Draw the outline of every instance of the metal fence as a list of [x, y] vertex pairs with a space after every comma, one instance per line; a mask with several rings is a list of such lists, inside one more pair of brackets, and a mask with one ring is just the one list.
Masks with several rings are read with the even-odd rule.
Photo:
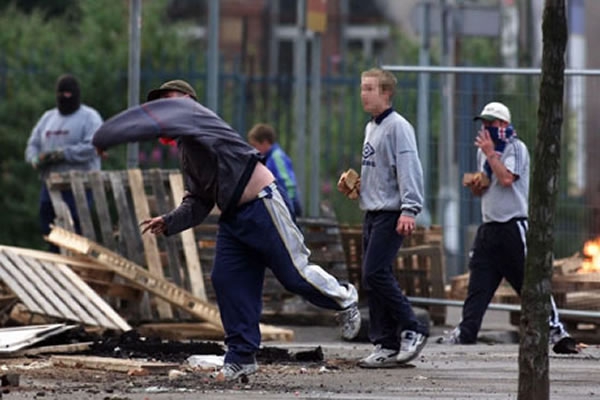
[[[419, 150], [430, 161], [423, 164], [427, 174], [430, 178], [427, 187], [427, 200], [433, 216], [433, 222], [443, 226], [445, 251], [448, 257], [448, 272], [450, 276], [463, 272], [466, 268], [468, 252], [477, 226], [481, 220], [479, 199], [472, 196], [461, 184], [462, 173], [476, 170], [474, 138], [480, 124], [473, 122], [473, 116], [477, 115], [485, 104], [491, 101], [501, 101], [511, 109], [513, 124], [518, 135], [528, 146], [532, 159], [532, 169], [535, 156], [535, 140], [537, 133], [537, 111], [539, 90], [540, 70], [532, 69], [414, 67], [394, 66], [383, 66], [401, 76], [428, 75], [433, 83], [429, 88], [429, 93], [418, 92], [417, 86], [411, 90], [420, 98], [424, 96], [428, 99], [426, 108], [419, 109], [416, 115], [406, 114], [414, 122], [422, 146], [424, 142], [428, 148]], [[583, 243], [598, 232], [600, 227], [594, 225], [597, 206], [594, 194], [597, 186], [593, 176], [588, 176], [589, 165], [588, 158], [594, 154], [586, 144], [595, 134], [593, 125], [588, 123], [587, 117], [593, 104], [590, 100], [600, 87], [600, 70], [567, 70], [565, 82], [565, 101], [561, 156], [560, 188], [557, 203], [555, 233], [555, 257], [565, 257], [582, 250]], [[435, 124], [427, 131], [423, 133], [419, 124], [425, 121]], [[444, 107], [444, 102], [455, 105], [450, 109]]]
[[[537, 109], [540, 71], [531, 69], [454, 68], [383, 66], [396, 73], [399, 88], [393, 106], [414, 125], [426, 175], [426, 202], [429, 216], [420, 221], [443, 226], [449, 277], [466, 270], [467, 254], [475, 228], [480, 222], [480, 202], [461, 186], [461, 174], [475, 170], [475, 149], [473, 142], [478, 126], [471, 120], [488, 101], [498, 100], [508, 105], [513, 115], [513, 123], [519, 136], [528, 146], [533, 159], [537, 122]], [[594, 95], [600, 88], [600, 71], [567, 71], [560, 191], [556, 213], [555, 257], [565, 257], [581, 250], [585, 240], [600, 233], [600, 195], [596, 195], [598, 185], [589, 172], [595, 158], [593, 147], [596, 126], [587, 115], [593, 115]], [[334, 188], [339, 174], [348, 167], [360, 168], [364, 125], [368, 119], [360, 103], [360, 72], [371, 66], [357, 63], [346, 65], [331, 61], [325, 66], [322, 78], [320, 154], [320, 172], [312, 171], [312, 165], [295, 165], [295, 169], [304, 168], [307, 182], [299, 182], [304, 199], [308, 199], [309, 181], [318, 179], [321, 201], [334, 210], [341, 223], [360, 223], [361, 213], [356, 204], [342, 197]], [[277, 129], [280, 144], [292, 156], [297, 154], [293, 107], [293, 77], [288, 75], [267, 76], [245, 72], [239, 62], [223, 62], [219, 80], [219, 114], [243, 136], [257, 122], [269, 122]], [[199, 93], [200, 102], [204, 101], [206, 82], [205, 67], [198, 57], [177, 63], [173, 69], [157, 62], [155, 66], [142, 62], [140, 87], [143, 93], [168, 79], [181, 78], [190, 81]], [[177, 167], [173, 149], [159, 148], [154, 144], [141, 145], [141, 167]], [[305, 160], [311, 160], [312, 149], [307, 147]], [[5, 98], [6, 89], [0, 88], [0, 96]], [[13, 75], [27, 71], [8, 71]], [[454, 78], [449, 87], [448, 77]], [[86, 100], [94, 97], [87, 93]]]
[[[413, 124], [417, 133], [426, 179], [426, 199], [429, 215], [421, 219], [422, 223], [442, 225], [444, 229], [444, 241], [449, 277], [466, 271], [468, 251], [477, 225], [481, 222], [479, 198], [474, 198], [461, 184], [462, 173], [476, 170], [474, 138], [479, 125], [472, 120], [487, 102], [498, 100], [508, 105], [513, 115], [513, 124], [520, 138], [529, 146], [533, 164], [535, 140], [537, 133], [537, 111], [540, 71], [535, 69], [459, 68], [383, 66], [397, 74], [399, 85], [394, 107]], [[560, 189], [556, 211], [555, 254], [557, 258], [569, 256], [582, 249], [584, 242], [600, 231], [594, 223], [598, 208], [593, 193], [596, 185], [592, 177], [587, 177], [587, 158], [594, 155], [586, 144], [595, 133], [586, 116], [591, 112], [586, 109], [596, 90], [600, 89], [600, 71], [582, 71], [566, 70], [564, 126], [562, 139]], [[360, 212], [335, 192], [334, 187], [340, 172], [350, 166], [359, 168], [364, 126], [368, 118], [361, 108], [359, 92], [361, 66], [353, 66], [340, 73], [328, 68], [322, 79], [321, 171], [318, 177], [311, 173], [311, 165], [296, 165], [296, 169], [305, 167], [307, 179], [321, 179], [321, 199], [332, 206], [342, 222], [360, 222]], [[273, 78], [224, 76], [222, 86], [232, 91], [237, 90], [238, 107], [230, 107], [223, 117], [243, 134], [253, 122], [268, 121], [277, 127], [283, 147], [293, 156], [295, 144], [292, 99], [293, 78], [284, 76]], [[418, 88], [424, 74], [429, 78], [424, 92]], [[309, 188], [308, 182], [303, 182], [300, 187]]]

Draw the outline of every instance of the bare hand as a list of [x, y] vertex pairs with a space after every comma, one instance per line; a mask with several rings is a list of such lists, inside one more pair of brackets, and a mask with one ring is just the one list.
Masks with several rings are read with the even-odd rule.
[[478, 135], [475, 140], [475, 146], [481, 149], [483, 153], [487, 156], [495, 151], [495, 146], [493, 141], [488, 130], [486, 129], [481, 129], [478, 133]]
[[108, 152], [105, 150], [98, 147], [96, 147], [96, 151], [97, 155], [103, 159], [103, 160], [108, 158]]
[[148, 231], [156, 235], [165, 233], [167, 227], [163, 217], [159, 216], [154, 218], [145, 220], [140, 223], [140, 227], [145, 226], [142, 231], [142, 235]]
[[416, 225], [415, 220], [415, 218], [407, 215], [401, 215], [398, 220], [396, 230], [397, 233], [401, 235], [406, 236], [411, 235], [414, 230]]

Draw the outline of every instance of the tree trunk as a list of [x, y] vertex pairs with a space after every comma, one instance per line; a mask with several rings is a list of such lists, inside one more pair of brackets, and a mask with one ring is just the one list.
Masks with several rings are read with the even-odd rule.
[[549, 318], [554, 236], [554, 220], [560, 164], [561, 131], [563, 119], [564, 59], [567, 37], [567, 29], [565, 9], [565, 0], [546, 0], [543, 16], [542, 30], [543, 35], [542, 71], [539, 97], [538, 126], [529, 203], [530, 228], [527, 239], [528, 249], [522, 293], [521, 335], [519, 357], [519, 400], [534, 400], [549, 399], [548, 323]]

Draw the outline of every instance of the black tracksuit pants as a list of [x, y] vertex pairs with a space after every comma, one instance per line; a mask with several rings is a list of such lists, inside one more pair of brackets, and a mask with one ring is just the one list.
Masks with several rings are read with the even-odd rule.
[[[520, 295], [524, 277], [524, 268], [527, 249], [526, 244], [526, 233], [529, 225], [525, 218], [514, 218], [504, 223], [492, 222], [482, 224], [478, 229], [471, 253], [469, 266], [470, 272], [468, 294], [463, 307], [462, 321], [459, 326], [461, 343], [467, 344], [476, 342], [483, 318], [489, 304], [501, 282], [502, 278], [506, 279], [516, 292]], [[555, 304], [552, 298], [551, 305], [550, 328], [562, 333], [564, 329], [559, 320]]]

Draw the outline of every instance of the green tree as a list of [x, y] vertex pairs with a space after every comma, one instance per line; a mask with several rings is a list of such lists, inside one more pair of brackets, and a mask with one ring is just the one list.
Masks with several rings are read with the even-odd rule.
[[543, 39], [542, 68], [538, 114], [538, 124], [529, 207], [531, 228], [527, 236], [528, 250], [522, 295], [521, 335], [519, 357], [519, 400], [534, 400], [549, 399], [548, 323], [550, 312], [550, 294], [552, 271], [554, 236], [554, 225], [560, 163], [561, 133], [563, 118], [564, 71], [565, 64], [564, 57], [567, 39], [565, 0], [546, 0], [542, 23]]
[[[128, 17], [128, 3], [123, 1], [101, 0], [80, 0], [72, 3], [72, 7], [56, 16], [43, 8], [31, 8], [24, 11], [13, 4], [6, 6], [0, 16], [0, 137], [0, 190], [3, 194], [0, 203], [3, 211], [0, 217], [0, 244], [39, 248], [45, 247], [38, 228], [38, 204], [39, 181], [36, 172], [22, 160], [29, 133], [44, 111], [55, 106], [55, 81], [60, 74], [68, 72], [77, 76], [81, 82], [83, 102], [97, 109], [105, 119], [127, 107]], [[164, 71], [179, 71], [189, 60], [189, 45], [178, 32], [179, 25], [165, 23], [168, 0], [157, 0], [143, 3], [142, 60], [151, 60], [142, 67], [153, 69], [155, 63]], [[111, 156], [103, 165], [103, 169], [124, 168], [124, 147], [111, 152]], [[149, 77], [146, 86], [157, 84]]]

